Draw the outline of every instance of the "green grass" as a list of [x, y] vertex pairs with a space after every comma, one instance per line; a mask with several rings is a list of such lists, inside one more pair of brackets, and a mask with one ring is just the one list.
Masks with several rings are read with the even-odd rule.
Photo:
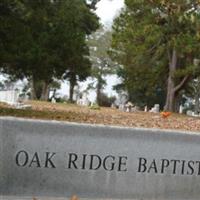
[[27, 109], [18, 109], [10, 108], [0, 107], [0, 116], [8, 116], [19, 117], [30, 118], [43, 119], [60, 120], [66, 120], [70, 121], [76, 118], [77, 119], [79, 119], [79, 114], [78, 114], [74, 112], [70, 112], [54, 111], [42, 111]]
[[89, 108], [93, 110], [100, 110], [100, 106], [97, 104], [95, 104], [89, 107]]

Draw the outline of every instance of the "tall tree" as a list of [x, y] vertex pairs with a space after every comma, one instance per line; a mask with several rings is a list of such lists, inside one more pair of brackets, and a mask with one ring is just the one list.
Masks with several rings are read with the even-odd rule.
[[[9, 12], [6, 13], [9, 17], [8, 27], [6, 27], [6, 23], [2, 23], [0, 33], [4, 31], [7, 38], [9, 39], [0, 42], [8, 48], [2, 48], [5, 55], [12, 55], [0, 60], [3, 64], [3, 70], [17, 78], [27, 77], [31, 82], [32, 88], [32, 97], [46, 100], [48, 97], [49, 84], [56, 78], [60, 79], [64, 77], [69, 79], [72, 86], [72, 91], [77, 80], [83, 80], [89, 75], [91, 65], [88, 58], [89, 53], [88, 48], [85, 42], [86, 35], [89, 34], [98, 27], [98, 19], [94, 12], [90, 10], [89, 5], [86, 1], [78, 0], [71, 1], [69, 0], [64, 1], [40, 0], [31, 1], [23, 0], [18, 0], [14, 1], [10, 0], [9, 2], [3, 2], [0, 8], [8, 8]], [[18, 38], [14, 40], [6, 34], [11, 31], [16, 34], [14, 38]], [[9, 53], [4, 50], [9, 49], [10, 44], [14, 46]], [[14, 30], [18, 30], [18, 24], [21, 25], [19, 33]], [[17, 21], [16, 26], [12, 21], [13, 19]], [[93, 7], [94, 9], [94, 2], [92, 1]], [[36, 96], [36, 90], [39, 91]], [[2, 16], [3, 20], [6, 17]], [[16, 15], [16, 10], [18, 15]]]
[[[12, 78], [18, 79], [19, 78], [23, 79], [25, 77], [32, 82], [32, 97], [35, 98], [47, 99], [48, 89], [48, 85], [52, 80], [53, 76], [56, 76], [58, 71], [58, 62], [57, 51], [54, 49], [52, 49], [51, 42], [56, 37], [53, 25], [55, 24], [55, 14], [57, 10], [56, 3], [49, 0], [45, 1], [26, 1], [18, 0], [16, 1], [10, 1], [6, 4], [4, 1], [2, 4], [3, 6], [8, 8], [10, 12], [7, 17], [10, 20], [5, 28], [1, 27], [1, 31], [8, 33], [12, 30], [14, 32], [7, 35], [7, 40], [5, 40], [5, 46], [11, 47], [8, 52], [5, 52], [6, 47], [2, 50], [6, 53], [5, 54], [10, 56], [4, 59], [2, 67], [4, 71], [12, 76]], [[12, 39], [12, 34], [14, 34], [15, 39]], [[13, 19], [16, 25], [12, 23]]]
[[109, 52], [111, 43], [111, 31], [109, 30], [104, 29], [104, 27], [102, 27], [99, 29], [89, 37], [88, 38], [88, 44], [90, 48], [90, 60], [92, 64], [92, 71], [91, 76], [96, 80], [88, 87], [91, 88], [96, 89], [96, 100], [99, 105], [101, 105], [101, 96], [104, 95], [102, 90], [106, 84], [106, 76], [109, 75], [113, 74], [116, 72], [117, 64], [111, 60], [109, 56]]
[[143, 90], [148, 92], [153, 87], [155, 92], [156, 87], [162, 89], [166, 74], [167, 74], [166, 83], [166, 94], [165, 109], [171, 111], [176, 111], [176, 98], [185, 85], [195, 74], [196, 67], [193, 63], [194, 60], [198, 55], [200, 45], [199, 28], [200, 22], [199, 1], [174, 0], [170, 1], [164, 0], [160, 1], [154, 0], [149, 1], [125, 0], [126, 8], [122, 14], [116, 19], [114, 27], [113, 44], [115, 58], [120, 60], [124, 66], [126, 82], [125, 85], [129, 85], [129, 81], [134, 84], [134, 79], [136, 82], [136, 88], [144, 86]]
[[[86, 79], [91, 73], [91, 64], [89, 58], [89, 49], [86, 43], [86, 36], [90, 35], [94, 31], [99, 27], [98, 18], [94, 13], [94, 12], [89, 9], [85, 1], [77, 0], [71, 1], [69, 0], [64, 2], [60, 11], [67, 20], [66, 23], [59, 22], [58, 29], [62, 30], [62, 34], [59, 35], [59, 39], [64, 40], [66, 39], [69, 42], [66, 44], [64, 43], [59, 47], [60, 49], [63, 66], [67, 66], [66, 70], [63, 76], [63, 78], [68, 80], [70, 84], [69, 91], [69, 99], [72, 103], [73, 99], [74, 88], [78, 81], [82, 81]], [[93, 4], [92, 8], [94, 8], [94, 2]]]

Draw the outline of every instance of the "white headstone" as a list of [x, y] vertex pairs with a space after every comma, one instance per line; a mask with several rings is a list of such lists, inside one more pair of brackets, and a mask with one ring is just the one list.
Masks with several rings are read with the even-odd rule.
[[54, 97], [51, 99], [51, 103], [56, 103], [56, 99]]
[[133, 104], [129, 101], [126, 105], [125, 103], [126, 111], [127, 112], [131, 112], [133, 107]]
[[125, 105], [123, 104], [119, 104], [119, 109], [120, 111], [124, 111], [125, 109]]
[[19, 91], [17, 90], [7, 90], [3, 91], [0, 91], [0, 101], [3, 102], [7, 103], [11, 105], [14, 105], [18, 103]]
[[148, 112], [159, 113], [160, 109], [160, 105], [159, 104], [155, 104], [153, 108], [150, 108], [152, 109]]
[[80, 98], [77, 100], [77, 104], [83, 106], [89, 106], [90, 102], [88, 98], [86, 93], [83, 93], [83, 94], [82, 98]]
[[189, 116], [193, 116], [193, 111], [189, 110], [185, 113]]
[[154, 106], [156, 114], [157, 113], [159, 113], [160, 109], [160, 105], [159, 104], [155, 104]]
[[182, 114], [183, 112], [183, 108], [184, 108], [181, 104], [179, 108], [179, 113]]

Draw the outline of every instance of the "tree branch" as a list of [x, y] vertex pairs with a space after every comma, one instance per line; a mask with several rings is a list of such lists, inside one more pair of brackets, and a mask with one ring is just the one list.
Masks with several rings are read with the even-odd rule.
[[174, 92], [176, 92], [181, 89], [184, 84], [185, 84], [189, 77], [189, 75], [186, 75], [178, 85], [174, 88]]
[[171, 65], [171, 57], [170, 50], [168, 48], [167, 52], [169, 64], [170, 67]]
[[153, 46], [147, 51], [151, 53], [153, 50], [161, 44], [162, 38], [158, 41], [158, 42], [153, 45]]

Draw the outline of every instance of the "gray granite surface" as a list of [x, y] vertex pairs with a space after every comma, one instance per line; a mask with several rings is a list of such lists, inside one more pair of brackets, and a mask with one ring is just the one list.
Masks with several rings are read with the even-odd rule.
[[18, 118], [6, 118], [0, 117], [0, 195], [1, 200], [18, 199], [24, 199], [17, 196], [47, 196], [68, 197], [74, 194], [82, 198], [91, 199], [136, 199], [143, 200], [148, 199], [171, 200], [175, 199], [188, 200], [200, 199], [200, 134], [189, 132], [167, 131], [151, 129], [126, 128], [102, 126], [88, 125], [50, 121], [17, 119]]

